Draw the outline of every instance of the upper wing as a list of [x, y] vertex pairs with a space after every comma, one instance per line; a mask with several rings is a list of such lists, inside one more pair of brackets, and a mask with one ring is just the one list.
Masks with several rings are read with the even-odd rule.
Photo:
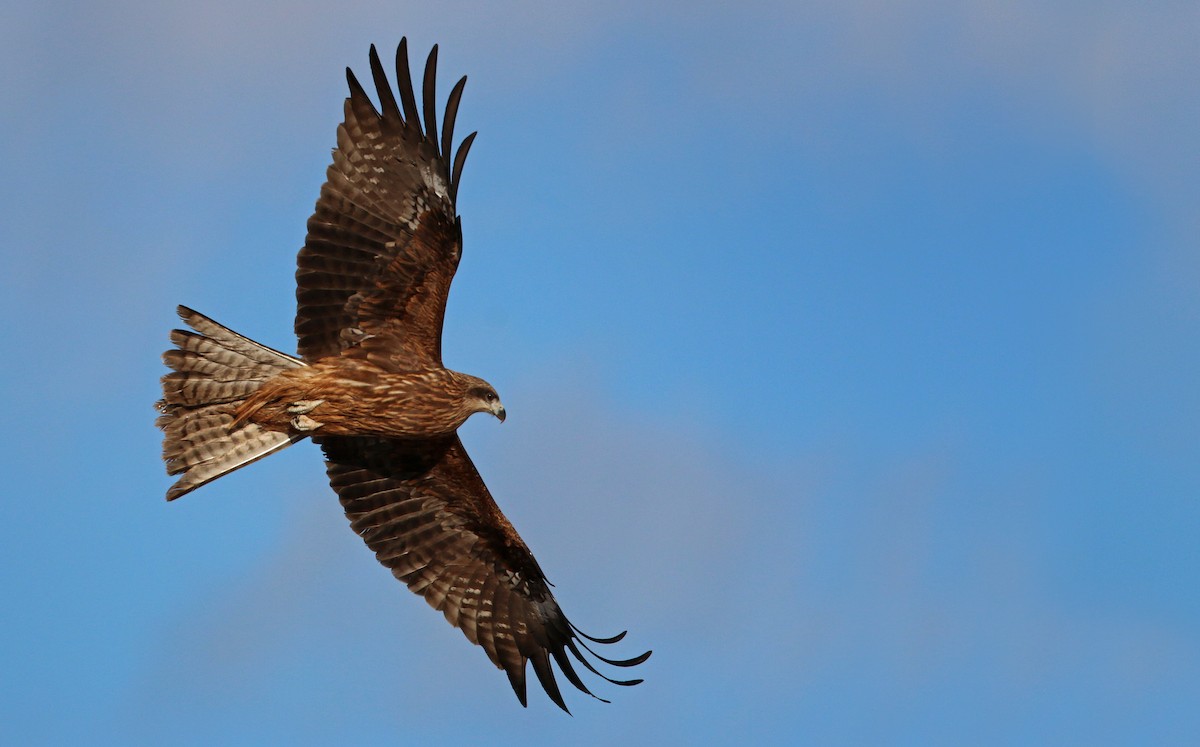
[[408, 66], [406, 39], [397, 49], [396, 68], [401, 105], [398, 105], [374, 46], [370, 50], [370, 66], [383, 113], [378, 112], [351, 71], [346, 69], [351, 93], [345, 104], [345, 120], [338, 128], [336, 149], [312, 217], [308, 221], [306, 243], [298, 254], [296, 330], [300, 357], [311, 362], [372, 338], [387, 348], [388, 356], [402, 363], [441, 365], [440, 341], [446, 298], [461, 252], [461, 232], [455, 205], [458, 181], [475, 132], [465, 139], [450, 163], [455, 118], [466, 77], [462, 78], [450, 93], [440, 136], [435, 107], [436, 45], [427, 59], [423, 87], [424, 129], [419, 115]]
[[628, 660], [611, 660], [594, 653], [584, 640], [605, 644], [618, 642], [624, 634], [605, 639], [591, 638], [574, 627], [562, 613], [537, 562], [495, 503], [456, 435], [437, 440], [416, 442], [359, 437], [326, 437], [319, 440], [326, 454], [329, 477], [353, 526], [384, 565], [484, 650], [495, 665], [505, 671], [522, 705], [526, 704], [525, 662], [530, 661], [543, 688], [556, 704], [567, 710], [549, 662], [552, 656], [569, 681], [581, 691], [591, 694], [575, 671], [566, 650], [587, 668], [615, 685], [634, 685], [642, 680], [617, 681], [600, 674], [581, 652], [580, 646], [601, 661], [620, 667], [635, 666], [649, 657], [650, 651]]

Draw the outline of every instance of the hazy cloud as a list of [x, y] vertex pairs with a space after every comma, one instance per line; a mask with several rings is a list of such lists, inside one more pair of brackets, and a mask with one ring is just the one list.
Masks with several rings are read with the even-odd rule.
[[[1197, 9], [1190, 3], [915, 2], [695, 3], [669, 13], [635, 4], [251, 4], [222, 1], [201, 7], [126, 2], [67, 9], [31, 4], [5, 8], [0, 59], [15, 75], [0, 110], [10, 142], [4, 285], [10, 318], [39, 323], [9, 325], [10, 348], [35, 351], [40, 362], [12, 381], [11, 421], [27, 424], [15, 449], [13, 494], [63, 502], [48, 539], [40, 502], [22, 501], [18, 562], [28, 621], [13, 645], [34, 643], [9, 707], [30, 729], [45, 727], [29, 703], [57, 713], [64, 681], [82, 699], [120, 667], [141, 668], [112, 727], [144, 743], [333, 742], [346, 733], [433, 742], [442, 723], [464, 742], [521, 743], [533, 730], [550, 743], [678, 742], [682, 729], [725, 743], [771, 740], [767, 729], [795, 723], [823, 743], [888, 742], [898, 734], [929, 743], [1111, 741], [1167, 742], [1154, 728], [1195, 723], [1197, 644], [1185, 582], [1193, 564], [1196, 409], [1197, 231]], [[504, 137], [474, 154], [472, 245], [452, 297], [449, 350], [500, 365], [509, 422], [470, 422], [464, 438], [495, 495], [540, 559], [572, 619], [598, 635], [629, 626], [628, 651], [654, 647], [645, 684], [604, 707], [578, 699], [573, 722], [539, 699], [524, 713], [485, 656], [389, 576], [349, 530], [314, 464], [278, 515], [262, 508], [272, 473], [318, 455], [298, 448], [195, 500], [253, 485], [229, 513], [192, 522], [144, 509], [164, 488], [150, 412], [171, 303], [186, 300], [250, 335], [286, 348], [294, 256], [331, 147], [348, 64], [362, 70], [368, 41], [386, 50], [404, 33], [418, 55], [440, 41], [444, 76], [472, 75], [463, 123]], [[955, 160], [991, 116], [1004, 136], [997, 158], [1040, 145], [1115, 182], [1083, 206], [1114, 204], [1136, 245], [1099, 248], [1107, 267], [1077, 283], [1074, 272], [1092, 259], [1088, 215], [1039, 213], [1073, 244], [1061, 265], [922, 252], [920, 231], [830, 265], [808, 260], [828, 247], [797, 249], [787, 193], [766, 222], [744, 219], [787, 184], [763, 183], [760, 168], [853, 167], [836, 186], [874, 198], [848, 207], [847, 224], [878, 219], [889, 242], [905, 217], [889, 191], [922, 156]], [[870, 148], [905, 150], [878, 188]], [[163, 559], [170, 544], [228, 559], [224, 565]], [[988, 174], [943, 186], [986, 202]], [[570, 206], [553, 201], [551, 178], [571, 168]], [[593, 244], [580, 235], [619, 210], [620, 225]], [[937, 369], [973, 356], [961, 380]], [[49, 472], [75, 475], [44, 494]], [[727, 211], [696, 230], [697, 212]], [[38, 628], [37, 615], [55, 618], [53, 637]], [[986, 220], [955, 236], [987, 236]]]
[[[1038, 708], [1038, 694], [1081, 679], [1086, 702], [1137, 700], [1178, 685], [1197, 653], [1194, 640], [1161, 619], [1054, 599], [1037, 530], [1039, 484], [1013, 475], [995, 475], [991, 489], [963, 470], [957, 440], [920, 444], [869, 462], [836, 449], [752, 467], [683, 417], [655, 423], [600, 396], [585, 363], [577, 361], [505, 394], [512, 415], [504, 425], [473, 421], [465, 436], [480, 471], [557, 586], [556, 595], [577, 624], [604, 635], [629, 626], [628, 647], [655, 647], [644, 687], [611, 693], [618, 703], [605, 712], [578, 698], [576, 712], [589, 723], [588, 743], [602, 743], [628, 727], [661, 740], [678, 733], [677, 719], [711, 720], [715, 734], [757, 733], [748, 720], [727, 715], [751, 705], [714, 678], [737, 676], [773, 686], [774, 696], [754, 687], [756, 706], [784, 719], [809, 717], [841, 689], [872, 683], [880, 717], [830, 734], [882, 738], [900, 717], [899, 706], [921, 692], [925, 708], [944, 691], [968, 686], [988, 691], [995, 708]], [[487, 723], [503, 744], [526, 728], [502, 677], [455, 631], [380, 569], [339, 517], [333, 497], [315, 488], [291, 517], [283, 544], [266, 562], [229, 586], [199, 594], [160, 638], [160, 663], [135, 701], [161, 716], [140, 726], [143, 736], [161, 738], [182, 714], [171, 701], [202, 699], [225, 727], [250, 719], [275, 735], [305, 733], [296, 723], [334, 730], [340, 719], [364, 720], [409, 736], [424, 734], [420, 714], [454, 713], [451, 732], [467, 739]], [[319, 691], [351, 687], [364, 693], [350, 714], [321, 711]], [[1010, 726], [1015, 737], [1042, 734], [1055, 725], [1018, 719]], [[713, 697], [716, 686], [731, 710], [696, 714], [696, 700]], [[329, 670], [293, 692], [278, 684], [313, 668]], [[959, 713], [952, 727], [966, 736], [986, 717]], [[1100, 733], [1100, 715], [1080, 727], [1083, 734]], [[281, 709], [279, 718], [262, 719], [263, 709]]]

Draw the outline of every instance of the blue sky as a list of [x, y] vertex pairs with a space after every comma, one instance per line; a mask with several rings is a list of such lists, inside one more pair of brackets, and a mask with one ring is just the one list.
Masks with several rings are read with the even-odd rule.
[[[155, 3], [31, 4], [2, 11], [0, 61], [9, 75], [0, 109], [6, 148], [0, 222], [5, 495], [0, 523], [0, 742], [12, 744], [469, 744], [1195, 744], [1200, 696], [1200, 397], [1200, 128], [1200, 14], [1193, 3], [849, 1], [723, 4], [251, 3], [219, 1], [187, 8]], [[599, 689], [612, 705], [571, 697], [572, 719], [535, 693], [525, 711], [484, 655], [382, 570], [345, 524], [315, 448], [305, 443], [168, 505], [152, 406], [175, 303], [186, 303], [267, 344], [292, 351], [293, 265], [340, 120], [345, 65], [364, 72], [370, 43], [390, 50], [406, 34], [417, 55], [440, 43], [441, 92], [469, 74], [459, 131], [479, 130], [459, 195], [466, 245], [445, 324], [446, 363], [495, 383], [510, 413], [506, 424], [469, 421], [462, 437], [495, 496], [538, 557], [572, 619], [595, 634], [630, 628], [628, 653], [654, 648], [640, 687]]]

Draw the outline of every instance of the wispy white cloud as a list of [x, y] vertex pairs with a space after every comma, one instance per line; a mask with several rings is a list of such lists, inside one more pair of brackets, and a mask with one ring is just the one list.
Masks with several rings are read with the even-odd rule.
[[[756, 3], [733, 10], [702, 12], [683, 22], [698, 25], [721, 19], [728, 28], [705, 45], [707, 54], [689, 55], [698, 72], [696, 83], [735, 112], [779, 126], [772, 112], [821, 123], [847, 99], [866, 96], [883, 103], [896, 124], [928, 134], [933, 149], [951, 118], [973, 102], [989, 102], [1000, 113], [1049, 138], [1066, 139], [1098, 148], [1165, 195], [1174, 193], [1181, 181], [1194, 189], [1200, 138], [1191, 126], [1200, 112], [1198, 98], [1185, 95], [1200, 83], [1200, 50], [1194, 42], [1200, 14], [1193, 4], [1070, 3], [926, 0], [914, 3], [858, 0], [820, 3]], [[798, 136], [813, 136], [809, 123]]]
[[[593, 58], [620, 33], [639, 28], [646, 44], [667, 49], [695, 74], [693, 94], [712, 104], [747, 113], [817, 116], [797, 96], [857, 94], [869, 88], [894, 100], [896, 113], [917, 122], [960, 105], [964, 87], [983, 88], [1008, 101], [1012, 115], [1031, 119], [1034, 126], [1056, 126], [1160, 170], [1200, 155], [1192, 128], [1200, 103], [1184, 93], [1197, 84], [1200, 54], [1193, 42], [1200, 12], [1189, 3], [1127, 4], [924, 0], [914, 3], [856, 0], [799, 4], [766, 1], [739, 5], [700, 2], [686, 13], [670, 14], [628, 3], [588, 4], [457, 2], [433, 7], [426, 3], [252, 4], [221, 1], [199, 8], [138, 2], [115, 2], [87, 8], [66, 23], [51, 6], [25, 7], [6, 28], [5, 67], [24, 71], [5, 106], [26, 108], [30, 96], [77, 97], [76, 82], [106, 79], [106, 91], [153, 119], [187, 128], [187, 119], [212, 121], [212, 109], [231, 109], [229, 96], [247, 97], [239, 106], [254, 111], [256, 100], [297, 107], [307, 100], [326, 101], [321, 85], [341, 90], [337, 64], [359, 64], [365, 39], [388, 48], [401, 33], [413, 37], [415, 54], [440, 41], [451, 68], [488, 77], [489, 87], [526, 86]], [[262, 131], [293, 127], [290, 107], [259, 124]], [[614, 63], [613, 76], [629, 76], [632, 71]]]

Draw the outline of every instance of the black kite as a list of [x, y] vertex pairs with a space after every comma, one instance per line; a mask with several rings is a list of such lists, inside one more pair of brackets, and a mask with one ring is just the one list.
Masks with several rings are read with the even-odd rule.
[[493, 500], [455, 433], [472, 413], [487, 412], [503, 421], [506, 413], [494, 388], [484, 380], [442, 367], [441, 336], [448, 291], [461, 255], [461, 223], [456, 211], [457, 187], [474, 132], [451, 155], [454, 124], [466, 77], [451, 90], [440, 133], [435, 112], [436, 45], [425, 65], [420, 118], [403, 39], [396, 55], [398, 103], [373, 46], [369, 61], [382, 112], [377, 111], [353, 73], [347, 70], [350, 92], [330, 167], [298, 258], [296, 334], [299, 338], [299, 359], [262, 346], [183, 306], [178, 313], [193, 331], [175, 330], [163, 361], [174, 371], [163, 378], [164, 397], [158, 404], [168, 474], [181, 476], [166, 494], [171, 501], [221, 476], [308, 437], [323, 447], [330, 480], [353, 527], [384, 566], [481, 648], [507, 676], [522, 705], [526, 704], [526, 662], [530, 662], [543, 688], [557, 705], [567, 710], [549, 661], [552, 657], [575, 688], [591, 694], [574, 669], [568, 651], [590, 671], [620, 686], [642, 681], [609, 679], [584, 657], [583, 650], [610, 665], [629, 668], [646, 660], [650, 652], [625, 660], [606, 659], [587, 645], [616, 643], [625, 635], [595, 639], [580, 632], [561, 611], [536, 560]]

